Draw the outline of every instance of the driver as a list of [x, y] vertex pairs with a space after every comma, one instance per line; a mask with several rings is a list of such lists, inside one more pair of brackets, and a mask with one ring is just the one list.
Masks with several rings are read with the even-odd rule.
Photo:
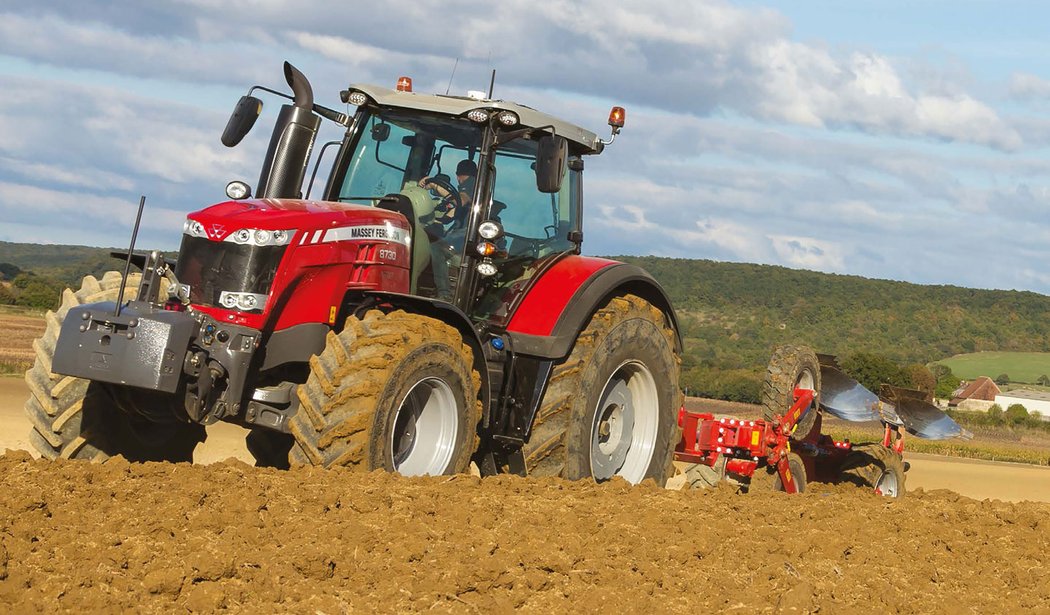
[[445, 186], [431, 181], [431, 176], [426, 176], [419, 180], [418, 185], [437, 194], [443, 201], [435, 211], [435, 220], [444, 224], [448, 224], [454, 221], [461, 224], [469, 207], [476, 183], [477, 165], [472, 160], [464, 159], [457, 164], [456, 175], [458, 184], [459, 200], [458, 208], [450, 192]]
[[[464, 234], [461, 229], [465, 222], [476, 184], [477, 166], [473, 161], [465, 159], [458, 163], [456, 170], [459, 204], [446, 187], [431, 181], [431, 176], [426, 176], [419, 180], [419, 187], [432, 191], [441, 197], [442, 201], [435, 209], [434, 222], [428, 232], [432, 237], [431, 246], [431, 261], [436, 291], [439, 298], [448, 301], [452, 300], [448, 267], [451, 256], [460, 247]], [[445, 225], [452, 225], [448, 233], [445, 233]]]

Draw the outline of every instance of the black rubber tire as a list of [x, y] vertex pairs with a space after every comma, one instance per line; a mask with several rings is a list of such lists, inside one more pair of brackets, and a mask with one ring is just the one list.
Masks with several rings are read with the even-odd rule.
[[[785, 492], [783, 481], [775, 466], [764, 465], [756, 469], [748, 487], [748, 493], [755, 493], [773, 491]], [[792, 480], [796, 487], [797, 492], [801, 493], [805, 492], [808, 480], [804, 464], [800, 456], [795, 453], [787, 453], [788, 462]]]
[[683, 400], [678, 385], [680, 358], [675, 351], [675, 333], [666, 315], [642, 298], [632, 295], [615, 297], [598, 309], [578, 337], [569, 356], [555, 367], [524, 452], [528, 474], [535, 476], [559, 476], [573, 480], [593, 477], [590, 465], [591, 433], [599, 400], [609, 379], [624, 362], [631, 361], [644, 365], [654, 379], [658, 398], [658, 426], [651, 460], [644, 475], [644, 479], [653, 479], [662, 486], [673, 473], [671, 462], [674, 448], [680, 437], [676, 414]]
[[[43, 336], [32, 343], [36, 357], [34, 365], [26, 374], [25, 379], [31, 394], [25, 405], [25, 411], [33, 427], [29, 440], [42, 457], [93, 460], [104, 460], [110, 456], [121, 455], [130, 461], [192, 461], [193, 448], [205, 439], [204, 426], [177, 422], [154, 423], [120, 410], [115, 387], [51, 373], [52, 360], [62, 323], [70, 308], [83, 304], [116, 300], [120, 290], [121, 274], [111, 270], [99, 280], [92, 276], [84, 277], [80, 290], [65, 289], [58, 311], [46, 313], [46, 328]], [[141, 275], [130, 274], [125, 297], [136, 289]]]
[[473, 369], [473, 352], [454, 327], [432, 318], [399, 310], [388, 314], [373, 309], [360, 318], [350, 317], [341, 333], [329, 332], [324, 352], [310, 358], [310, 373], [306, 383], [298, 388], [300, 408], [289, 424], [295, 443], [289, 455], [290, 465], [345, 466], [366, 470], [383, 469], [395, 472], [391, 436], [398, 411], [415, 385], [428, 379], [440, 381], [448, 386], [455, 398], [458, 419], [451, 459], [440, 474], [452, 474], [466, 471], [477, 445], [477, 426], [480, 419], [481, 402], [478, 397], [480, 377]]
[[839, 480], [856, 486], [875, 491], [881, 495], [893, 498], [902, 498], [906, 492], [906, 475], [903, 459], [899, 454], [879, 443], [855, 445], [845, 458], [840, 470]]
[[819, 394], [821, 385], [819, 364], [816, 355], [810, 348], [803, 346], [783, 345], [775, 350], [768, 365], [762, 393], [763, 418], [768, 421], [776, 420], [787, 412], [794, 403], [794, 390], [799, 383], [806, 380], [811, 380], [815, 394], [811, 407], [802, 414], [792, 434], [792, 439], [803, 440], [813, 431], [820, 413], [819, 402]]

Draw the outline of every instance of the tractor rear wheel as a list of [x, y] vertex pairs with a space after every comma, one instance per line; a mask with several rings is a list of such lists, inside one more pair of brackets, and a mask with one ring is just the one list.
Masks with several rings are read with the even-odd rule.
[[671, 458], [678, 439], [677, 410], [681, 404], [681, 394], [677, 387], [680, 360], [675, 351], [675, 333], [666, 316], [652, 304], [637, 296], [614, 297], [596, 312], [579, 336], [569, 357], [555, 368], [524, 452], [529, 475], [558, 475], [570, 479], [591, 478], [599, 483], [618, 475], [633, 484], [652, 478], [662, 486], [672, 474]]
[[795, 403], [794, 390], [800, 388], [814, 391], [814, 400], [810, 407], [803, 412], [792, 434], [793, 439], [803, 440], [814, 430], [819, 413], [820, 369], [816, 355], [809, 347], [787, 345], [776, 348], [768, 365], [762, 393], [763, 417], [766, 421], [773, 421], [787, 413]]
[[840, 472], [840, 482], [845, 482], [873, 490], [878, 494], [892, 498], [901, 498], [905, 493], [905, 473], [903, 460], [899, 454], [879, 443], [855, 445], [844, 459]]
[[477, 426], [480, 419], [479, 376], [473, 369], [473, 353], [457, 329], [439, 320], [398, 310], [388, 314], [373, 309], [360, 318], [350, 317], [341, 333], [329, 332], [324, 352], [310, 359], [310, 373], [306, 383], [298, 388], [300, 408], [289, 424], [295, 442], [288, 457], [292, 465], [349, 466], [367, 470], [382, 469], [408, 475], [440, 475], [467, 471], [477, 440]]
[[[173, 421], [161, 423], [150, 421], [134, 412], [121, 410], [125, 397], [114, 386], [51, 373], [51, 366], [61, 326], [70, 308], [83, 304], [117, 300], [122, 276], [118, 271], [106, 272], [101, 281], [93, 276], [84, 277], [80, 290], [65, 289], [59, 310], [46, 313], [46, 328], [43, 336], [32, 343], [36, 357], [34, 365], [26, 374], [25, 378], [31, 394], [25, 405], [26, 414], [34, 427], [29, 436], [33, 446], [42, 457], [50, 459], [60, 458], [98, 460], [119, 454], [131, 461], [192, 461], [192, 453], [196, 445], [205, 439], [204, 426]], [[128, 278], [126, 297], [137, 287], [141, 275], [132, 273]]]

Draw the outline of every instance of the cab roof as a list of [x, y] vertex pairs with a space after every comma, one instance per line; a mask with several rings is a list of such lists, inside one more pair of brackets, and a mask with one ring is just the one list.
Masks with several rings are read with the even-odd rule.
[[462, 116], [473, 109], [506, 110], [512, 111], [518, 115], [520, 126], [531, 128], [544, 128], [553, 126], [555, 133], [582, 147], [584, 154], [596, 154], [601, 152], [603, 145], [595, 133], [524, 105], [508, 101], [399, 91], [368, 84], [350, 84], [348, 92], [358, 91], [365, 94], [379, 106], [419, 110], [457, 116]]

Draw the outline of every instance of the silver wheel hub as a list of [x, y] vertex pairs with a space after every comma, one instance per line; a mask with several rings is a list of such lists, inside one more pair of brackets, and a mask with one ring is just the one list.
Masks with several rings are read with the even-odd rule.
[[449, 384], [437, 378], [430, 377], [418, 381], [408, 392], [395, 414], [390, 440], [390, 447], [394, 469], [405, 476], [428, 475], [440, 475], [447, 471], [454, 455], [458, 432], [459, 409], [455, 397]]
[[897, 497], [899, 492], [899, 487], [896, 473], [884, 470], [875, 485], [875, 493], [888, 497]]
[[651, 373], [644, 364], [637, 362], [626, 362], [614, 371], [600, 395], [592, 424], [590, 442], [590, 463], [592, 476], [598, 481], [604, 481], [618, 475], [632, 483], [637, 483], [645, 478], [654, 453], [658, 433], [660, 412], [658, 391]]

